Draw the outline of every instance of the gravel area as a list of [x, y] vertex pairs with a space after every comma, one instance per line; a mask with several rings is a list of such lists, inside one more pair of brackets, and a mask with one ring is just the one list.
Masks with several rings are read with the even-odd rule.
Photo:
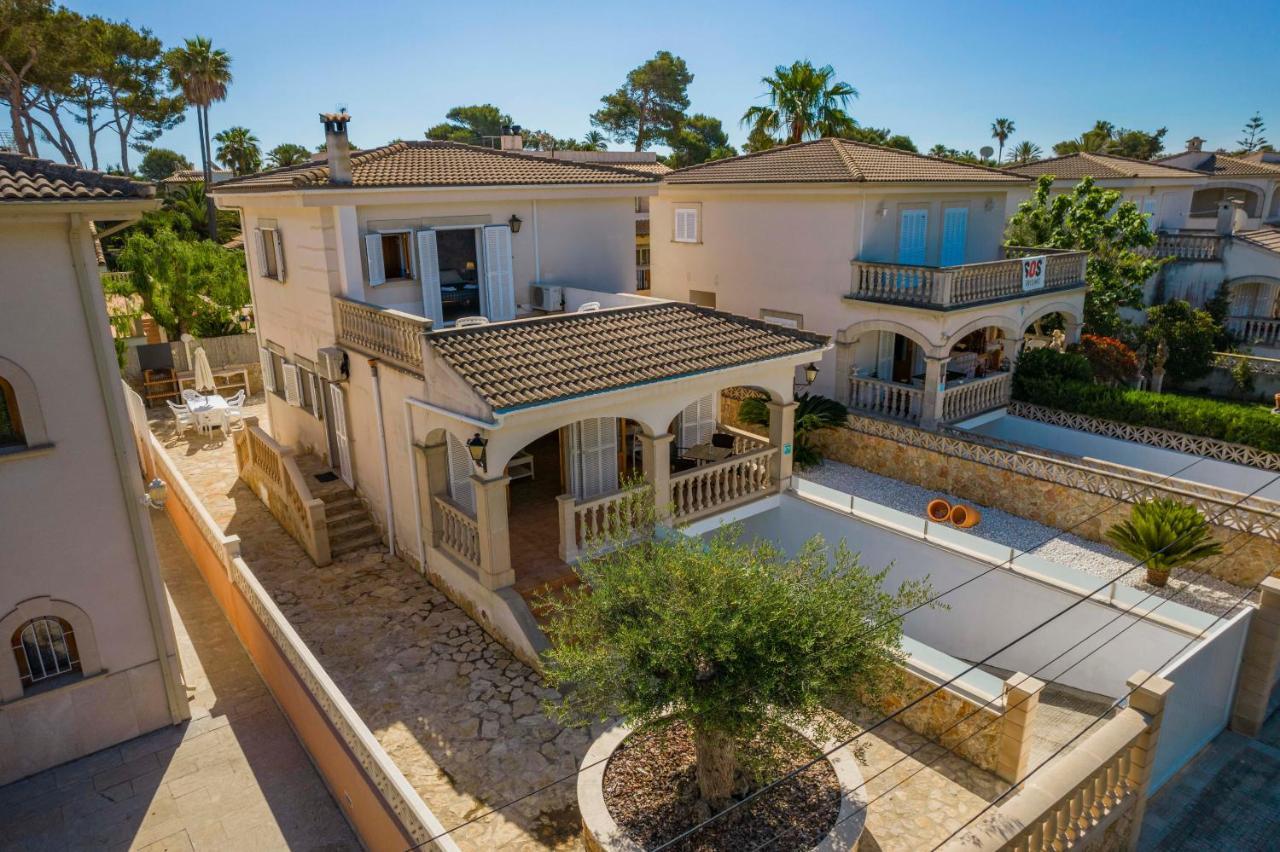
[[[1216, 578], [1203, 576], [1193, 568], [1175, 569], [1166, 587], [1158, 588], [1145, 582], [1145, 571], [1140, 569], [1124, 574], [1136, 561], [1106, 544], [1087, 540], [1052, 527], [965, 499], [961, 501], [981, 508], [982, 520], [978, 527], [966, 531], [986, 539], [1087, 573], [1102, 579], [1119, 579], [1120, 583], [1163, 598], [1173, 598], [1177, 603], [1216, 615], [1232, 610], [1246, 589]], [[829, 461], [803, 472], [802, 477], [827, 487], [921, 517], [929, 500], [941, 497], [953, 503], [962, 499], [948, 493], [930, 490], [848, 465]]]
[[[692, 734], [688, 726], [678, 722], [653, 736], [631, 737], [635, 744], [627, 742], [611, 757], [604, 774], [604, 795], [610, 813], [630, 840], [649, 850], [703, 820], [711, 813], [698, 797]], [[840, 811], [840, 787], [832, 765], [822, 761], [671, 847], [682, 852], [722, 852], [753, 849], [763, 844], [769, 849], [807, 849], [816, 846], [833, 826]], [[778, 774], [791, 771], [819, 754], [809, 742], [796, 738], [803, 747], [779, 757]], [[735, 800], [747, 796], [751, 789], [743, 783]]]

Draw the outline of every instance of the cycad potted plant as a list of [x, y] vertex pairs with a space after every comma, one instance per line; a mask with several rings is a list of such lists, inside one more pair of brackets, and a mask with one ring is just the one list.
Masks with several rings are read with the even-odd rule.
[[[837, 739], [847, 723], [824, 708], [834, 694], [873, 696], [888, 688], [900, 656], [900, 611], [927, 599], [926, 583], [907, 583], [892, 593], [882, 588], [886, 572], [868, 572], [842, 544], [833, 550], [816, 538], [791, 557], [767, 541], [741, 541], [740, 530], [728, 526], [706, 540], [667, 530], [650, 540], [612, 550], [598, 548], [577, 566], [583, 584], [551, 607], [546, 675], [565, 697], [548, 710], [570, 725], [622, 719], [594, 742], [579, 779], [579, 801], [589, 848], [609, 850], [652, 848], [817, 756]], [[716, 848], [751, 848], [760, 836], [733, 832], [771, 824], [789, 832], [784, 848], [808, 849], [827, 838], [831, 848], [850, 848], [860, 830], [856, 760], [848, 749], [743, 805], [735, 818], [721, 821], [702, 839]]]
[[1147, 583], [1157, 587], [1165, 587], [1172, 569], [1221, 553], [1222, 545], [1213, 538], [1210, 526], [1202, 513], [1192, 506], [1170, 498], [1157, 498], [1134, 505], [1130, 517], [1107, 530], [1106, 537], [1121, 551], [1145, 564]]

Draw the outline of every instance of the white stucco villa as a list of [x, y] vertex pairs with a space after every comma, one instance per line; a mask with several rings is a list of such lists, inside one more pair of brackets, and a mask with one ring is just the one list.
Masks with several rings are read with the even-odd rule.
[[686, 168], [666, 175], [651, 208], [654, 295], [710, 306], [833, 337], [835, 342], [812, 389], [857, 408], [930, 426], [1002, 406], [1009, 399], [1009, 372], [1028, 327], [1050, 314], [1063, 314], [1070, 338], [1078, 334], [1084, 301], [1084, 253], [1005, 250], [1000, 244], [1006, 220], [1028, 191], [1029, 179], [1009, 173], [846, 140], [822, 139]]
[[[635, 296], [635, 199], [655, 194], [657, 176], [624, 169], [451, 143], [400, 143], [349, 154], [344, 114], [322, 116], [330, 143], [327, 160], [222, 183], [213, 192], [219, 206], [241, 211], [274, 440], [325, 460], [370, 509], [390, 547], [415, 558], [434, 581], [524, 659], [534, 660], [543, 640], [526, 599], [573, 580], [570, 567], [585, 539], [604, 528], [626, 530], [636, 498], [690, 521], [768, 498], [785, 487], [790, 476], [793, 380], [797, 367], [822, 358], [826, 337], [694, 306]], [[767, 441], [717, 425], [718, 392], [738, 385], [764, 390], [775, 415]], [[341, 526], [300, 512], [293, 529], [328, 526], [331, 538], [313, 541], [313, 557], [369, 543], [345, 540]], [[259, 439], [241, 453], [241, 463], [270, 445]]]
[[0, 785], [189, 717], [172, 625], [160, 573], [107, 319], [91, 227], [103, 234], [157, 206], [151, 185], [0, 151], [0, 378], [0, 565], [0, 717]]

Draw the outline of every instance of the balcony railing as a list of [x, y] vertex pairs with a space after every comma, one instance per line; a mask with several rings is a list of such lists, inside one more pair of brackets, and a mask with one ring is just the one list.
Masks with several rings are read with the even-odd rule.
[[335, 332], [338, 344], [384, 360], [394, 366], [420, 375], [423, 371], [422, 335], [431, 329], [431, 321], [425, 318], [341, 297], [334, 297]]
[[998, 408], [1007, 406], [1011, 397], [1012, 373], [999, 373], [945, 388], [943, 396], [943, 420], [948, 422], [965, 419]]
[[865, 412], [914, 423], [919, 422], [922, 406], [923, 393], [921, 389], [907, 385], [870, 378], [855, 377], [851, 381], [850, 407]]
[[1228, 316], [1225, 322], [1227, 330], [1242, 340], [1246, 345], [1280, 346], [1280, 318]]
[[433, 498], [440, 517], [440, 546], [467, 566], [478, 570], [480, 565], [479, 529], [476, 518], [460, 506], [445, 498], [437, 495]]
[[[923, 388], [871, 378], [855, 377], [850, 382], [850, 409], [911, 423], [920, 423], [923, 411]], [[1010, 373], [998, 373], [992, 375], [951, 385], [944, 389], [942, 399], [942, 421], [947, 422], [964, 419], [1008, 405], [1011, 397], [1012, 378]]]
[[1157, 243], [1154, 252], [1157, 257], [1170, 257], [1182, 261], [1207, 261], [1220, 260], [1222, 256], [1223, 237], [1215, 233], [1176, 231], [1160, 231], [1157, 236]]
[[[946, 267], [933, 267], [853, 260], [853, 282], [849, 298], [942, 309], [975, 304], [1022, 295], [1033, 295], [1040, 292], [1083, 286], [1087, 252], [1017, 247], [1009, 247], [1003, 260]], [[1043, 288], [1025, 290], [1021, 257], [1043, 255], [1047, 258]]]
[[672, 475], [670, 479], [672, 515], [678, 522], [687, 522], [718, 513], [776, 490], [770, 471], [774, 456], [780, 451], [778, 447], [766, 446], [741, 455], [733, 456], [722, 462], [704, 465]]

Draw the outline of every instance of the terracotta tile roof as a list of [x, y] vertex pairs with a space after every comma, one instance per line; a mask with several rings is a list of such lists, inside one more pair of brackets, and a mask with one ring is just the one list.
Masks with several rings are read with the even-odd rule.
[[1280, 254], [1280, 227], [1264, 227], [1258, 229], [1243, 231], [1238, 231], [1233, 234], [1234, 238], [1246, 241], [1264, 249]]
[[156, 192], [151, 184], [132, 180], [126, 177], [111, 175], [10, 152], [0, 152], [0, 201], [18, 201], [45, 200], [49, 201], [152, 198]]
[[[454, 142], [417, 141], [394, 143], [386, 146], [353, 153], [351, 159], [353, 178], [351, 186], [358, 188], [423, 186], [567, 185], [584, 184], [649, 184], [657, 181], [657, 177], [617, 167], [552, 159], [513, 151], [504, 151]], [[329, 183], [329, 170], [324, 161], [280, 168], [220, 183], [212, 191], [324, 189], [339, 188]]]
[[544, 317], [461, 329], [442, 330], [426, 335], [430, 345], [495, 411], [504, 411], [695, 374], [715, 369], [761, 362], [781, 357], [819, 351], [829, 343], [827, 337], [686, 304], [673, 302]]
[[1060, 179], [1076, 180], [1087, 177], [1098, 179], [1166, 178], [1171, 179], [1186, 179], [1198, 175], [1196, 171], [1152, 162], [1107, 154], [1091, 153], [1076, 153], [1059, 157], [1041, 160], [1029, 164], [1005, 167], [1007, 171], [1027, 177], [1038, 177], [1045, 174], [1051, 174]]
[[764, 151], [701, 164], [674, 171], [663, 178], [667, 184], [888, 182], [980, 182], [1014, 184], [1026, 182], [1026, 178], [997, 169], [963, 163], [855, 141], [831, 138], [772, 148]]
[[[1210, 153], [1194, 167], [1194, 171], [1213, 176], [1234, 177], [1260, 176], [1280, 179], [1280, 164], [1261, 162], [1241, 157], [1235, 157], [1220, 153]], [[1165, 157], [1156, 162], [1163, 162], [1173, 157]], [[1180, 154], [1172, 156], [1179, 157], [1184, 156]]]
[[[203, 183], [204, 175], [201, 169], [178, 170], [159, 182], [168, 185], [192, 183]], [[215, 183], [233, 177], [233, 171], [215, 169], [211, 172]]]
[[672, 172], [672, 168], [662, 163], [657, 162], [633, 163], [619, 162], [621, 163], [600, 163], [619, 169], [653, 175], [665, 175]]

